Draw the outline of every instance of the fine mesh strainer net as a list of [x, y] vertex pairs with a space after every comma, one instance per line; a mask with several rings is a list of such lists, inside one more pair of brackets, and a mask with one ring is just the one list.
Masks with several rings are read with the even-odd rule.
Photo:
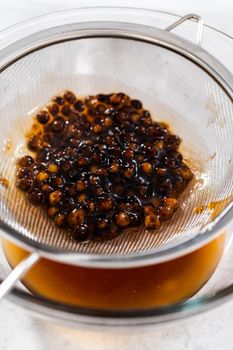
[[[61, 42], [39, 49], [23, 57], [7, 67], [0, 75], [0, 116], [1, 120], [0, 137], [1, 160], [0, 165], [0, 177], [9, 179], [10, 187], [0, 186], [0, 217], [3, 222], [18, 232], [18, 238], [27, 236], [34, 245], [42, 243], [61, 252], [66, 251], [93, 254], [123, 254], [163, 250], [172, 247], [177, 247], [182, 243], [207, 230], [209, 224], [232, 201], [233, 184], [232, 180], [233, 128], [232, 116], [233, 112], [232, 100], [215, 80], [200, 67], [188, 59], [169, 49], [138, 40], [116, 37], [90, 37], [74, 40]], [[130, 229], [112, 241], [81, 243], [74, 242], [64, 231], [57, 229], [41, 210], [29, 204], [25, 199], [25, 195], [15, 188], [16, 159], [29, 152], [25, 145], [25, 133], [30, 127], [32, 116], [56, 94], [67, 89], [71, 90], [81, 96], [122, 91], [130, 96], [141, 100], [145, 108], [149, 110], [155, 120], [168, 122], [173, 132], [183, 139], [181, 151], [195, 175], [195, 177], [180, 198], [180, 207], [172, 219], [155, 232], [136, 228]], [[205, 207], [196, 215], [195, 208], [215, 202], [212, 209]]]

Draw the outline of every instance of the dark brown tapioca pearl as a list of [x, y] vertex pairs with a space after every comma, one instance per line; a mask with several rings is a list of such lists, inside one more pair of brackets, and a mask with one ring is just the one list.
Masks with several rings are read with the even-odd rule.
[[123, 158], [125, 158], [127, 160], [132, 160], [134, 158], [134, 154], [133, 150], [132, 150], [128, 148], [126, 148], [122, 153]]
[[62, 201], [62, 196], [63, 198], [62, 192], [60, 190], [56, 190], [54, 191], [51, 193], [50, 193], [49, 197], [49, 201], [50, 205], [54, 206], [60, 204], [58, 203]]
[[95, 108], [96, 112], [96, 114], [101, 116], [104, 115], [105, 110], [107, 109], [106, 105], [102, 104], [103, 103], [98, 103]]
[[76, 197], [77, 193], [76, 186], [77, 185], [73, 183], [69, 183], [65, 185], [64, 190], [64, 195], [68, 197], [69, 198], [71, 198]]
[[98, 206], [100, 211], [108, 212], [112, 210], [113, 210], [114, 206], [114, 200], [110, 197], [104, 196], [106, 197], [100, 198], [98, 200]]
[[179, 169], [179, 173], [184, 180], [189, 180], [193, 178], [193, 175], [190, 169], [184, 165], [183, 167]]
[[140, 136], [142, 136], [146, 135], [147, 131], [147, 130], [144, 126], [140, 125], [136, 126], [135, 129], [136, 133]]
[[103, 155], [99, 153], [94, 153], [92, 156], [92, 162], [97, 163], [97, 164], [101, 163], [103, 159]]
[[144, 221], [145, 227], [149, 229], [156, 229], [160, 228], [161, 224], [161, 221], [159, 215], [151, 214], [149, 214], [145, 216]]
[[68, 217], [69, 213], [73, 211], [77, 206], [77, 201], [73, 198], [66, 198], [64, 197], [62, 205], [59, 206], [59, 210], [64, 214], [66, 215], [66, 219]]
[[65, 117], [66, 115], [66, 117], [70, 115], [71, 111], [72, 111], [70, 106], [68, 105], [64, 105], [61, 110], [61, 112]]
[[167, 168], [164, 168], [160, 167], [162, 168], [157, 168], [156, 170], [156, 174], [162, 177], [166, 176], [168, 172]]
[[105, 139], [106, 144], [111, 147], [118, 145], [118, 143], [116, 139], [113, 135], [107, 135]]
[[52, 131], [56, 133], [59, 133], [63, 131], [65, 127], [65, 123], [63, 118], [58, 116], [54, 120], [51, 124]]
[[135, 133], [130, 130], [127, 130], [123, 129], [123, 131], [122, 131], [120, 136], [124, 143], [135, 142], [137, 141], [137, 139], [135, 135]]
[[142, 216], [140, 212], [128, 212], [128, 213], [130, 220], [130, 226], [139, 226], [142, 222]]
[[171, 157], [171, 158], [167, 156], [164, 157], [164, 162], [165, 166], [167, 166], [169, 168], [175, 168], [177, 167], [177, 163], [176, 159], [175, 159]]
[[141, 113], [142, 117], [149, 118], [151, 118], [151, 115], [149, 111], [147, 110], [142, 110]]
[[70, 104], [75, 104], [76, 100], [76, 98], [75, 94], [70, 91], [65, 91], [64, 95], [63, 93], [63, 98]]
[[39, 171], [44, 170], [44, 167], [39, 163], [37, 162], [33, 164], [31, 168], [32, 172], [34, 175], [38, 173]]
[[171, 179], [169, 178], [167, 178], [161, 182], [160, 191], [164, 192], [166, 196], [167, 194], [168, 196], [168, 194], [173, 188], [173, 184]]
[[53, 163], [49, 163], [51, 164], [48, 164], [47, 168], [49, 173], [53, 174], [57, 174], [60, 170], [60, 168], [57, 164]]
[[36, 189], [34, 189], [28, 194], [28, 198], [30, 202], [34, 205], [38, 206], [40, 205], [44, 205], [45, 199], [44, 195], [40, 190], [35, 188]]
[[102, 126], [99, 124], [95, 124], [92, 128], [91, 126], [91, 130], [92, 130], [94, 134], [100, 134], [103, 130]]
[[76, 167], [74, 167], [68, 174], [67, 172], [67, 177], [69, 177], [69, 181], [75, 181], [73, 182], [77, 181], [77, 180], [79, 176], [79, 171], [81, 170]]
[[139, 100], [133, 99], [132, 99], [130, 103], [131, 103], [131, 106], [134, 106], [132, 107], [138, 110], [143, 108], [141, 107], [143, 107], [141, 102]]
[[55, 176], [51, 178], [52, 185], [54, 185], [56, 187], [63, 187], [63, 186], [65, 182], [63, 178], [64, 177], [59, 176]]
[[155, 213], [155, 208], [153, 204], [148, 204], [143, 207], [144, 215], [156, 214]]
[[76, 138], [70, 138], [72, 139], [68, 139], [67, 142], [71, 147], [78, 148], [80, 143], [80, 140]]
[[96, 174], [99, 176], [103, 177], [107, 177], [108, 173], [106, 168], [102, 167], [101, 167], [97, 169]]
[[116, 195], [120, 196], [124, 193], [124, 189], [122, 185], [115, 185], [114, 187], [114, 191]]
[[155, 123], [154, 123], [150, 126], [145, 126], [147, 129], [147, 131], [150, 136], [157, 137], [161, 137], [165, 135], [164, 132], [165, 134], [165, 129], [164, 129], [159, 125], [161, 124]]
[[96, 144], [95, 143], [92, 139], [86, 139], [85, 141], [85, 145], [87, 145], [91, 147], [92, 147]]
[[88, 185], [88, 182], [84, 180], [78, 180], [76, 183], [76, 190], [79, 192], [83, 192], [87, 189]]
[[42, 192], [48, 194], [46, 193], [50, 193], [54, 191], [54, 187], [47, 183], [46, 183], [42, 185], [41, 190]]
[[157, 141], [156, 141], [155, 145], [157, 149], [162, 150], [166, 149], [165, 148], [165, 142], [163, 140], [159, 140]]
[[143, 162], [140, 167], [141, 170], [143, 174], [149, 175], [150, 174], [153, 172], [153, 167], [151, 163], [149, 162]]
[[105, 116], [111, 116], [112, 119], [113, 117], [113, 121], [115, 120], [119, 113], [118, 110], [114, 109], [116, 108], [110, 107], [106, 109], [104, 113]]
[[58, 212], [60, 210], [57, 208], [52, 206], [47, 209], [47, 214], [49, 218], [54, 218]]
[[105, 128], [110, 128], [113, 124], [112, 118], [111, 117], [107, 117], [102, 120], [102, 124], [103, 124]]
[[39, 182], [43, 182], [48, 180], [49, 178], [49, 174], [45, 171], [40, 171], [36, 176], [36, 180]]
[[87, 107], [91, 107], [95, 106], [98, 102], [97, 98], [95, 97], [97, 96], [95, 96], [89, 95], [91, 96], [87, 96], [84, 100], [84, 102]]
[[42, 149], [43, 145], [43, 139], [39, 136], [34, 135], [32, 138], [31, 137], [28, 143], [28, 148], [33, 151], [37, 151], [41, 149]]
[[34, 160], [31, 156], [27, 155], [23, 157], [17, 162], [19, 166], [24, 167], [28, 167], [33, 164], [34, 164]]
[[77, 157], [78, 153], [79, 152], [75, 149], [70, 147], [68, 147], [64, 149], [64, 155], [69, 157], [70, 158], [75, 159]]
[[151, 118], [149, 117], [143, 117], [142, 116], [141, 121], [143, 125], [143, 126], [147, 127], [152, 125], [153, 123]]
[[87, 195], [84, 193], [82, 193], [78, 195], [77, 199], [79, 203], [85, 202], [87, 198]]
[[72, 230], [71, 235], [75, 240], [79, 241], [83, 241], [87, 240], [89, 236], [89, 232], [90, 230], [86, 224], [85, 223], [81, 225], [78, 225]]
[[87, 157], [81, 156], [77, 159], [77, 165], [79, 168], [83, 168], [88, 166], [89, 164], [89, 159]]
[[61, 96], [57, 96], [53, 98], [53, 101], [59, 105], [61, 106], [62, 105], [65, 103], [65, 99]]
[[128, 203], [127, 201], [125, 202], [121, 202], [119, 205], [119, 209], [124, 211], [126, 211], [124, 210], [129, 211], [133, 209], [133, 207], [132, 203]]
[[29, 177], [25, 177], [18, 179], [16, 183], [17, 187], [23, 191], [26, 192], [30, 190], [33, 186], [33, 180]]
[[89, 181], [90, 185], [99, 185], [100, 181], [100, 177], [98, 175], [92, 174], [91, 176], [90, 174]]
[[54, 223], [57, 227], [64, 228], [66, 225], [66, 218], [64, 214], [60, 213], [59, 213], [54, 217], [53, 221], [54, 219]]
[[108, 104], [110, 103], [110, 99], [111, 95], [109, 94], [99, 94], [96, 96], [98, 100], [99, 101], [103, 103]]
[[[82, 147], [82, 152], [86, 157], [90, 157], [92, 156], [94, 151], [93, 146], [88, 146], [90, 145], [85, 144], [85, 147]], [[96, 154], [95, 152], [94, 155]], [[101, 157], [101, 154], [100, 155]]]
[[48, 133], [46, 133], [42, 135], [43, 140], [45, 143], [46, 144], [50, 145], [51, 143], [52, 136]]
[[169, 158], [176, 160], [177, 164], [181, 164], [183, 160], [183, 157], [181, 153], [177, 151], [171, 151], [173, 152], [168, 152], [167, 155], [167, 157], [171, 157]]
[[176, 135], [167, 135], [165, 140], [166, 144], [166, 149], [170, 151], [171, 150], [176, 151], [178, 148], [181, 142], [181, 139]]
[[113, 174], [118, 174], [120, 171], [121, 167], [119, 162], [115, 161], [114, 161], [109, 165], [108, 170], [109, 172]]
[[128, 213], [123, 211], [121, 211], [115, 215], [115, 220], [118, 226], [123, 227], [127, 227], [130, 223], [130, 217]]
[[78, 100], [77, 101], [74, 105], [74, 107], [77, 111], [82, 112], [85, 108], [85, 104], [82, 102], [84, 101]]
[[40, 149], [37, 153], [37, 155], [36, 160], [41, 162], [45, 162], [49, 161], [51, 156], [52, 156], [51, 151], [49, 147], [44, 147]]
[[140, 198], [145, 199], [150, 199], [152, 196], [152, 190], [151, 185], [140, 185], [139, 187], [138, 185], [137, 191]]
[[122, 175], [124, 179], [128, 179], [129, 180], [133, 178], [136, 174], [136, 172], [135, 167], [130, 165], [131, 166], [126, 167], [125, 170], [122, 171]]
[[159, 209], [159, 214], [162, 220], [165, 221], [171, 219], [174, 213], [175, 209], [174, 209], [171, 207], [166, 205], [162, 205]]
[[82, 208], [76, 208], [70, 213], [67, 219], [68, 223], [71, 227], [75, 227], [75, 226], [83, 224], [85, 219], [85, 210]]
[[31, 174], [31, 169], [28, 167], [23, 167], [19, 169], [16, 175], [18, 179], [23, 179], [21, 178], [29, 177]]
[[56, 116], [59, 112], [59, 106], [57, 104], [53, 103], [49, 105], [48, 108], [49, 112], [53, 115], [51, 116]]
[[165, 198], [164, 197], [163, 201], [165, 204], [165, 205], [170, 207], [174, 210], [176, 210], [177, 209], [179, 204], [178, 205], [178, 200], [176, 198], [172, 198], [169, 197]]
[[140, 116], [138, 113], [132, 112], [130, 115], [130, 120], [135, 124], [139, 124], [140, 122], [141, 117]]
[[143, 143], [140, 148], [141, 148], [141, 151], [146, 154], [152, 155], [156, 155], [158, 153], [158, 149], [156, 147], [153, 142], [147, 141]]
[[86, 199], [86, 200], [82, 202], [83, 207], [85, 208], [88, 213], [91, 213], [95, 212], [96, 208], [96, 205], [94, 201], [89, 199]]
[[91, 165], [89, 171], [90, 169], [90, 173], [92, 174], [96, 174], [98, 169], [99, 168], [95, 165]]
[[121, 104], [123, 104], [128, 100], [128, 96], [123, 93], [118, 93], [116, 94], [112, 94], [110, 98], [110, 102], [113, 106], [117, 106]]
[[46, 124], [48, 123], [50, 119], [49, 115], [47, 111], [42, 111], [38, 113], [36, 117], [38, 122], [41, 124]]
[[113, 189], [113, 185], [112, 181], [107, 178], [105, 178], [102, 186], [105, 192], [108, 193], [112, 193]]
[[98, 230], [103, 231], [104, 231], [109, 228], [110, 224], [110, 221], [107, 215], [102, 213], [100, 214], [98, 214], [94, 216], [93, 220], [95, 223]]
[[128, 142], [127, 145], [128, 148], [135, 152], [137, 152], [139, 149], [139, 145], [137, 143], [133, 142]]
[[99, 197], [104, 195], [105, 193], [102, 187], [98, 186], [96, 186], [92, 188], [93, 197], [99, 196], [97, 197]]
[[74, 123], [78, 125], [76, 126], [80, 126], [81, 124], [81, 115], [82, 117], [81, 113], [72, 109], [69, 115], [69, 119], [66, 121], [70, 124]]
[[[140, 206], [141, 208], [141, 202], [139, 198], [135, 195], [135, 193], [132, 194], [127, 196], [125, 199], [126, 202], [131, 204], [132, 205], [132, 209], [134, 210], [138, 210], [139, 208]], [[134, 187], [136, 184], [135, 182]]]
[[71, 160], [67, 159], [68, 160], [63, 161], [61, 167], [64, 172], [65, 173], [69, 173], [72, 169], [73, 171], [74, 164]]

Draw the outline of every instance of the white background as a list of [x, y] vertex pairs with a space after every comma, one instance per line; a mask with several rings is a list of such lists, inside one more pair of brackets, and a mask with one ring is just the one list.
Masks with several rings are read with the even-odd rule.
[[[180, 322], [168, 325], [143, 327], [134, 329], [108, 330], [102, 328], [73, 330], [39, 321], [26, 314], [22, 309], [4, 300], [0, 305], [0, 350], [56, 350], [142, 350], [152, 349], [165, 350], [233, 350], [233, 300], [216, 309]], [[205, 22], [233, 36], [233, 0], [227, 0], [216, 1], [210, 0], [147, 0], [135, 1], [128, 1], [129, 5], [144, 7], [148, 6], [156, 9], [169, 11], [179, 14], [196, 13], [202, 16]], [[0, 29], [31, 17], [62, 9], [73, 8], [79, 3], [85, 4], [86, 0], [10, 0], [6, 1], [0, 0]], [[102, 4], [125, 5], [125, 1], [119, 0], [115, 2], [109, 1], [101, 1]], [[100, 1], [92, 1], [94, 5]]]

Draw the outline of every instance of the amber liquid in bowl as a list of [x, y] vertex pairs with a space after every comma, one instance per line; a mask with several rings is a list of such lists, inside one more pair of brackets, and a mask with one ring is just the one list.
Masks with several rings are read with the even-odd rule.
[[[222, 234], [203, 247], [182, 257], [167, 262], [140, 268], [114, 269], [100, 269], [80, 267], [60, 263], [45, 259], [41, 259], [23, 278], [22, 283], [33, 293], [51, 300], [71, 305], [93, 308], [122, 309], [145, 308], [156, 307], [178, 302], [192, 297], [209, 279], [215, 270], [223, 253], [225, 240], [225, 234]], [[27, 251], [4, 239], [3, 246], [6, 257], [11, 267], [14, 267], [28, 255]]]

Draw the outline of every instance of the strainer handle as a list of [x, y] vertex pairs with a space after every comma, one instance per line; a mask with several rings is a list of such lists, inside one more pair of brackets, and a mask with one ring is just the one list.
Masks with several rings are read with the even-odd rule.
[[203, 20], [199, 15], [195, 14], [187, 14], [164, 29], [166, 31], [170, 31], [177, 27], [181, 24], [188, 20], [195, 20], [197, 23], [197, 39], [196, 39], [198, 47], [199, 45], [200, 47], [202, 42], [203, 26]]
[[40, 255], [36, 252], [34, 252], [18, 264], [14, 269], [6, 278], [1, 284], [0, 287], [0, 300], [10, 291], [18, 280], [40, 259]]

